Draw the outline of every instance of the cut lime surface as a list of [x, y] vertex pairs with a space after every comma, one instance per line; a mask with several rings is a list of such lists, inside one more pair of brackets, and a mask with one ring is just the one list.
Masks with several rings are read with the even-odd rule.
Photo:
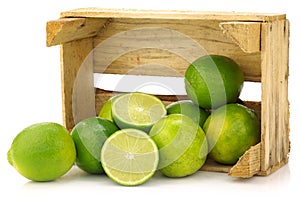
[[107, 139], [104, 144], [101, 153], [101, 159], [102, 165], [107, 175], [114, 181], [122, 185], [129, 185], [127, 186], [139, 185], [145, 182], [151, 178], [154, 174], [157, 168], [159, 159], [159, 155], [158, 150], [156, 145], [153, 141], [145, 132], [135, 129], [124, 129], [116, 132]]
[[130, 93], [124, 94], [116, 99], [116, 100], [112, 102], [112, 115], [115, 122], [121, 129], [128, 128], [134, 128], [148, 132], [153, 125], [167, 113], [165, 106], [160, 99], [152, 95], [138, 92], [133, 92], [135, 93]]

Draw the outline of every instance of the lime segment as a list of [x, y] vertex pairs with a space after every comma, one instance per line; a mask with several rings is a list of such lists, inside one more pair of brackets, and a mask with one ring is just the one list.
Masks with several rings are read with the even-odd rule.
[[102, 165], [107, 175], [113, 180], [118, 183], [122, 185], [137, 185], [141, 184], [145, 182], [153, 176], [157, 168], [159, 157], [158, 150], [156, 144], [152, 140], [145, 132], [135, 129], [124, 129], [116, 132], [107, 139], [103, 146], [101, 153], [101, 159]]
[[143, 93], [133, 92], [135, 93], [128, 93], [121, 96], [112, 102], [112, 115], [115, 122], [121, 129], [128, 128], [134, 128], [148, 132], [153, 125], [167, 113], [165, 106], [160, 99], [152, 95]]

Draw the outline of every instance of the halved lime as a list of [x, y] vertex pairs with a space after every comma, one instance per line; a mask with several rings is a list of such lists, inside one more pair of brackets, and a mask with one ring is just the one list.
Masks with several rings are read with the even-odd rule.
[[121, 129], [128, 128], [133, 128], [141, 130], [148, 132], [155, 123], [160, 119], [165, 116], [167, 112], [165, 106], [161, 100], [155, 96], [144, 93], [135, 92], [131, 93], [124, 94], [116, 99], [116, 100], [112, 102], [112, 114], [114, 121]]
[[154, 174], [156, 170], [158, 165], [159, 157], [158, 149], [156, 145], [153, 141], [148, 135], [148, 134], [140, 130], [134, 129], [123, 129], [116, 132], [109, 137], [105, 142], [102, 148], [101, 155], [101, 160], [103, 168], [107, 175], [114, 181], [122, 185], [132, 186], [141, 184], [145, 182], [151, 178]]

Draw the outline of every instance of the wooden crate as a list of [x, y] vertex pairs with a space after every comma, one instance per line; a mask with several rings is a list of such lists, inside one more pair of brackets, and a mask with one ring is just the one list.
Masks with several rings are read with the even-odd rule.
[[[47, 46], [61, 45], [61, 66], [62, 82], [63, 116], [65, 125], [69, 130], [79, 121], [87, 117], [95, 116], [103, 104], [114, 92], [94, 88], [94, 73], [151, 75], [162, 76], [183, 76], [185, 70], [191, 61], [178, 54], [186, 52], [191, 55], [195, 54], [193, 47], [178, 35], [189, 38], [196, 43], [204, 48], [207, 53], [229, 56], [239, 64], [245, 75], [246, 81], [261, 83], [261, 102], [246, 102], [247, 106], [256, 110], [261, 120], [261, 142], [248, 150], [233, 167], [217, 164], [209, 159], [201, 170], [227, 172], [230, 176], [243, 177], [250, 177], [254, 175], [268, 175], [287, 163], [290, 149], [289, 134], [288, 70], [289, 23], [284, 14], [239, 13], [233, 12], [172, 11], [162, 11], [88, 8], [62, 12], [60, 18], [47, 23]], [[162, 95], [160, 96], [166, 103], [186, 98], [186, 96], [168, 96]], [[121, 33], [122, 35], [103, 48], [102, 44]], [[139, 66], [148, 64], [155, 63], [154, 68], [148, 67], [139, 68]], [[151, 42], [157, 43], [158, 38], [160, 46], [151, 46]], [[125, 33], [132, 30], [137, 31], [135, 35]], [[178, 46], [167, 46], [175, 41]], [[149, 32], [139, 32], [148, 28]], [[168, 70], [159, 66], [167, 66]]]

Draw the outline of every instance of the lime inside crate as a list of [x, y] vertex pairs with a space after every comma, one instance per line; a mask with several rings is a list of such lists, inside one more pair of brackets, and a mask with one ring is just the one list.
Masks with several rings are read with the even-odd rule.
[[[61, 45], [61, 60], [63, 116], [65, 126], [70, 129], [82, 119], [96, 115], [105, 101], [120, 91], [123, 86], [130, 83], [113, 81], [116, 91], [94, 88], [94, 74], [108, 74], [136, 76], [155, 77], [164, 76], [174, 78], [183, 77], [186, 69], [191, 62], [202, 55], [211, 54], [225, 55], [236, 61], [244, 72], [246, 82], [261, 83], [260, 91], [261, 101], [246, 101], [246, 105], [254, 109], [259, 115], [261, 122], [261, 142], [248, 150], [234, 166], [221, 165], [209, 160], [200, 170], [224, 172], [236, 177], [251, 177], [255, 175], [268, 175], [288, 163], [288, 157], [290, 149], [289, 132], [288, 71], [289, 23], [284, 14], [187, 11], [171, 11], [89, 8], [83, 8], [62, 12], [59, 19], [47, 22], [47, 46]], [[167, 104], [171, 102], [188, 98], [183, 94], [175, 95], [171, 94], [158, 94], [158, 96]]]

